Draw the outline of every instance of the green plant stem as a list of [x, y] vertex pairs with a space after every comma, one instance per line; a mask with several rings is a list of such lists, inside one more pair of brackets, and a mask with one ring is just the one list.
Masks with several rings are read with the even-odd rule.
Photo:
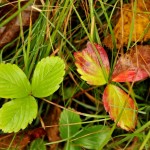
[[91, 36], [88, 31], [85, 25], [84, 24], [84, 23], [81, 18], [76, 8], [73, 3], [73, 0], [70, 0], [73, 6], [73, 9], [75, 12], [83, 28], [88, 37], [88, 38], [92, 43], [92, 39]]
[[[23, 17], [22, 19], [22, 15], [23, 14], [19, 13], [19, 18], [20, 30], [20, 34], [22, 42], [23, 54], [24, 60], [25, 70], [24, 71], [27, 75], [28, 69], [28, 58], [25, 47], [25, 43], [24, 40], [25, 42], [24, 38], [23, 25], [22, 21]], [[19, 12], [21, 8], [21, 2], [22, 1], [18, 0], [18, 8]]]
[[[62, 10], [60, 14], [59, 19], [56, 26], [54, 31], [51, 36], [51, 42], [53, 43], [55, 41], [56, 37], [57, 30], [61, 27], [62, 27], [62, 24], [66, 16], [67, 15], [70, 8], [70, 5], [72, 4], [69, 4], [70, 0], [65, 0], [67, 1], [63, 1], [65, 2]], [[49, 44], [47, 50], [47, 54], [48, 56], [50, 49], [51, 51], [51, 44]]]
[[[133, 34], [133, 33], [135, 25], [135, 19], [136, 13], [137, 3], [135, 0], [133, 8], [133, 12], [131, 24], [130, 30], [128, 43], [127, 47], [127, 51], [129, 48], [132, 40]], [[123, 30], [123, 32], [124, 32], [124, 31]]]
[[139, 150], [143, 150], [144, 148], [144, 147], [150, 138], [150, 129], [147, 135], [139, 149]]
[[[64, 33], [62, 33], [58, 30], [56, 30], [59, 35], [69, 44], [74, 51], [76, 51], [76, 49], [71, 43], [63, 34]], [[55, 29], [56, 29], [56, 27], [49, 19], [48, 21], [44, 13], [42, 11], [41, 14], [48, 22], [51, 26], [52, 27]]]
[[112, 41], [114, 46], [114, 49], [116, 49], [115, 36], [111, 25], [110, 20], [107, 13], [104, 5], [102, 1], [103, 0], [99, 0], [100, 3], [104, 14], [106, 18], [110, 32], [112, 37]]
[[90, 10], [91, 26], [91, 30], [90, 33], [92, 42], [94, 42], [94, 36], [93, 38], [94, 34], [95, 24], [95, 19], [93, 5], [93, 0], [89, 0]]
[[15, 133], [10, 143], [8, 148], [6, 149], [9, 150], [10, 150], [13, 143], [16, 137], [16, 133]]
[[138, 134], [139, 133], [143, 131], [144, 130], [146, 130], [144, 129], [150, 127], [150, 121], [148, 122], [138, 129], [133, 133], [131, 134], [133, 135], [128, 136], [123, 139], [122, 139], [115, 143], [109, 145], [109, 147], [112, 147], [110, 148], [117, 146], [122, 143], [130, 139], [131, 138], [132, 138]]
[[0, 27], [2, 27], [12, 20], [14, 18], [22, 11], [27, 7], [34, 1], [32, 0], [29, 1], [19, 10], [14, 13], [0, 24]]

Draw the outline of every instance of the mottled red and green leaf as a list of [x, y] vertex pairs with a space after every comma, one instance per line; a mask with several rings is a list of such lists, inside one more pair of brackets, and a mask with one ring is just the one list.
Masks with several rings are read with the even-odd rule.
[[109, 84], [105, 89], [103, 95], [103, 102], [105, 109], [109, 114], [112, 120], [116, 121], [114, 122], [118, 121], [117, 124], [119, 126], [123, 129], [127, 130], [128, 131], [133, 131], [137, 123], [137, 109], [136, 102], [126, 93], [123, 90], [116, 86], [111, 84]]
[[97, 44], [91, 44], [89, 41], [87, 44], [87, 47], [80, 52], [75, 52], [74, 54], [75, 60], [75, 64], [77, 68], [78, 73], [81, 74], [81, 78], [86, 81], [87, 81], [88, 84], [95, 85], [103, 85], [107, 83], [108, 82], [109, 68], [110, 70], [109, 63], [109, 62], [107, 54], [103, 48], [103, 47]]

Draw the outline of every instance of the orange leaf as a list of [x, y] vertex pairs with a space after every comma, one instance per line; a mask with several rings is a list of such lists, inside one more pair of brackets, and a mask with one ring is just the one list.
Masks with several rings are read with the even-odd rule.
[[86, 81], [87, 81], [88, 84], [95, 85], [101, 85], [106, 84], [108, 80], [109, 69], [109, 62], [107, 54], [104, 49], [100, 45], [96, 44], [92, 45], [89, 41], [87, 44], [87, 48], [84, 49], [80, 52], [75, 52], [74, 54], [75, 60], [75, 64], [77, 67], [77, 71], [81, 74], [81, 78]]
[[117, 121], [118, 118], [120, 120], [117, 123], [117, 125], [124, 129], [128, 131], [130, 131], [134, 130], [135, 127], [137, 122], [137, 109], [135, 101], [126, 94], [123, 90], [116, 86], [111, 84], [109, 84], [105, 89], [103, 95], [103, 101], [105, 109], [109, 114], [112, 120]]
[[148, 45], [146, 46], [136, 46], [131, 49], [130, 48], [130, 53], [126, 53], [126, 54], [120, 57], [115, 66], [114, 71], [112, 77], [112, 81], [119, 82], [133, 82], [145, 79], [146, 78], [149, 76], [150, 76], [150, 46]]
[[[122, 8], [120, 10], [120, 17], [115, 17], [118, 18], [119, 18], [113, 30], [114, 30], [115, 39], [116, 43], [116, 46], [118, 49], [128, 44], [129, 38], [132, 31], [131, 40], [131, 41], [135, 42], [139, 41], [137, 42], [142, 41], [140, 42], [146, 41], [150, 39], [150, 26], [149, 28], [150, 21], [150, 17], [149, 13], [150, 9], [150, 1], [148, 0], [137, 0], [137, 5], [134, 11], [133, 6], [134, 8], [133, 0], [132, 2], [128, 4], [124, 4]], [[104, 40], [104, 44], [108, 47], [112, 49], [114, 47], [112, 42], [112, 38], [110, 34], [107, 36], [106, 36]], [[134, 25], [131, 30], [132, 23], [134, 24]]]

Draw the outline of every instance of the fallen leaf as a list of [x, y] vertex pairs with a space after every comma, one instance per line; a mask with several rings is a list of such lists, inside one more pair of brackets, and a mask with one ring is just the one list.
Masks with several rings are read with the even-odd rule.
[[[25, 131], [19, 132], [15, 135], [14, 133], [12, 134], [8, 134], [0, 135], [0, 149], [6, 149], [10, 146], [10, 149], [24, 150], [27, 145], [35, 139], [39, 138], [45, 135], [45, 130], [44, 130], [41, 128], [37, 128], [33, 130], [30, 130], [26, 132]], [[11, 146], [9, 145], [11, 144]]]
[[133, 82], [143, 80], [150, 76], [150, 46], [148, 45], [145, 46], [139, 45], [130, 49], [129, 52], [121, 56], [118, 60], [114, 68], [114, 71], [112, 77], [112, 81], [119, 82]]
[[137, 6], [141, 11], [145, 11], [149, 12], [150, 10], [150, 1], [148, 0], [144, 0], [140, 1], [142, 0], [137, 0]]
[[93, 44], [93, 46], [89, 41], [87, 44], [87, 47], [80, 52], [75, 52], [74, 54], [75, 60], [75, 64], [77, 68], [77, 72], [78, 71], [80, 75], [81, 73], [81, 78], [86, 81], [87, 81], [88, 84], [95, 85], [102, 85], [107, 83], [110, 66], [109, 68], [109, 62], [107, 54], [103, 48], [103, 47], [97, 44]]
[[[134, 12], [133, 7], [134, 4], [132, 2], [129, 4], [124, 4], [120, 11], [120, 16], [117, 23], [113, 29], [115, 38], [116, 48], [120, 49], [122, 47], [127, 45], [129, 40], [129, 37], [132, 31], [131, 40], [133, 42], [141, 42], [146, 41], [150, 39], [150, 13], [149, 15], [150, 9], [150, 1], [148, 0], [138, 0], [137, 2], [137, 6]], [[109, 33], [109, 35], [105, 37], [103, 43], [108, 47], [112, 50], [114, 46], [112, 42], [112, 37]], [[132, 23], [133, 21], [134, 27], [133, 25], [133, 30], [131, 30]]]
[[[4, 47], [4, 46], [12, 41], [19, 35], [20, 29], [20, 21], [19, 16], [16, 16], [15, 18], [11, 20], [11, 21], [1, 28], [0, 29], [0, 48]], [[22, 20], [22, 25], [24, 30], [28, 28], [30, 26], [31, 20], [33, 24], [37, 18], [39, 14], [38, 12], [31, 8], [33, 7], [29, 6], [26, 9], [21, 12]], [[4, 20], [11, 16], [11, 15], [17, 11], [17, 2], [16, 4], [12, 2], [8, 2], [7, 4], [0, 8], [0, 18], [4, 18], [1, 20]], [[27, 2], [23, 2], [21, 4], [23, 5]], [[38, 3], [40, 2], [35, 1]]]
[[30, 139], [28, 135], [21, 134], [17, 134], [14, 140], [13, 139], [14, 136], [14, 134], [7, 134], [5, 135], [1, 135], [0, 138], [0, 149], [7, 149], [12, 141], [12, 140], [14, 141], [13, 142], [10, 148], [14, 149], [23, 150], [24, 150], [26, 146], [30, 143]]
[[116, 121], [114, 122], [118, 121], [117, 124], [119, 126], [123, 129], [127, 130], [128, 131], [133, 131], [137, 123], [137, 107], [135, 101], [126, 93], [123, 90], [116, 86], [111, 84], [109, 84], [105, 89], [103, 94], [103, 98], [102, 98], [105, 109], [109, 114], [112, 120]]
[[[61, 109], [60, 108], [55, 106], [51, 106], [51, 108], [48, 113], [45, 117], [44, 119], [44, 123], [46, 127], [46, 131], [49, 142], [55, 142], [60, 140], [61, 139], [59, 135], [59, 128], [58, 123], [59, 125], [59, 120], [61, 112]], [[56, 143], [57, 144], [52, 144], [50, 145], [50, 149], [48, 150], [53, 150], [57, 149], [58, 144]]]
[[27, 133], [30, 139], [30, 141], [32, 141], [36, 139], [40, 138], [46, 135], [46, 131], [42, 128], [36, 128], [32, 130], [29, 130]]

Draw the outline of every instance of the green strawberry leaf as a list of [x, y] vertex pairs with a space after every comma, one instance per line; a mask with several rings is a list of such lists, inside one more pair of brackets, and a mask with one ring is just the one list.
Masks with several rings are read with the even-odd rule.
[[[92, 45], [89, 41], [87, 44], [87, 48], [84, 49], [80, 52], [75, 52], [74, 54], [75, 60], [75, 64], [77, 68], [78, 73], [81, 74], [81, 78], [86, 81], [87, 81], [88, 84], [93, 85], [103, 85], [107, 83], [108, 81], [108, 76], [110, 68], [109, 66], [109, 62], [107, 54], [102, 46], [101, 46], [97, 44]], [[94, 48], [95, 46], [95, 50]]]
[[109, 136], [110, 130], [107, 126], [98, 125], [94, 125], [96, 126], [88, 127], [83, 128], [83, 130], [80, 130], [82, 131], [73, 138], [77, 140], [74, 141], [73, 139], [73, 143], [76, 145], [83, 147], [87, 149], [98, 149], [98, 147], [100, 147], [105, 142], [106, 145], [108, 141], [107, 138], [108, 134]]
[[38, 107], [35, 98], [31, 96], [26, 96], [28, 97], [22, 98], [14, 99], [4, 104], [0, 110], [0, 129], [1, 129], [5, 132], [17, 132], [21, 129], [25, 129], [29, 123], [30, 125], [32, 121], [36, 118], [37, 114]]
[[109, 84], [105, 89], [103, 95], [103, 101], [105, 109], [109, 114], [110, 116], [115, 122], [118, 121], [117, 124], [119, 126], [123, 129], [127, 130], [128, 131], [133, 131], [137, 123], [137, 106], [135, 101], [126, 93], [123, 90], [116, 86], [111, 84]]
[[5, 98], [20, 98], [28, 96], [31, 92], [31, 87], [29, 82], [25, 74], [24, 73], [17, 65], [8, 63], [9, 64], [5, 64], [1, 63], [0, 66], [0, 97]]
[[29, 148], [29, 150], [46, 150], [46, 146], [44, 141], [42, 141], [44, 140], [39, 138], [35, 140], [31, 143], [31, 144]]
[[65, 145], [64, 150], [84, 150], [82, 148], [73, 144], [71, 143], [73, 142], [69, 142]]
[[61, 58], [52, 56], [52, 57], [43, 58], [37, 65], [34, 72], [32, 80], [32, 85], [31, 83], [32, 89], [32, 94], [36, 97], [40, 97], [38, 98], [45, 97], [46, 97], [52, 94], [59, 88], [59, 84], [62, 82], [65, 71], [64, 72], [65, 65], [62, 59]]
[[63, 110], [63, 112], [61, 114], [59, 124], [59, 129], [61, 138], [64, 139], [69, 138], [75, 134], [76, 134], [76, 133], [81, 127], [81, 121], [80, 116], [76, 113], [72, 111], [74, 110]]

